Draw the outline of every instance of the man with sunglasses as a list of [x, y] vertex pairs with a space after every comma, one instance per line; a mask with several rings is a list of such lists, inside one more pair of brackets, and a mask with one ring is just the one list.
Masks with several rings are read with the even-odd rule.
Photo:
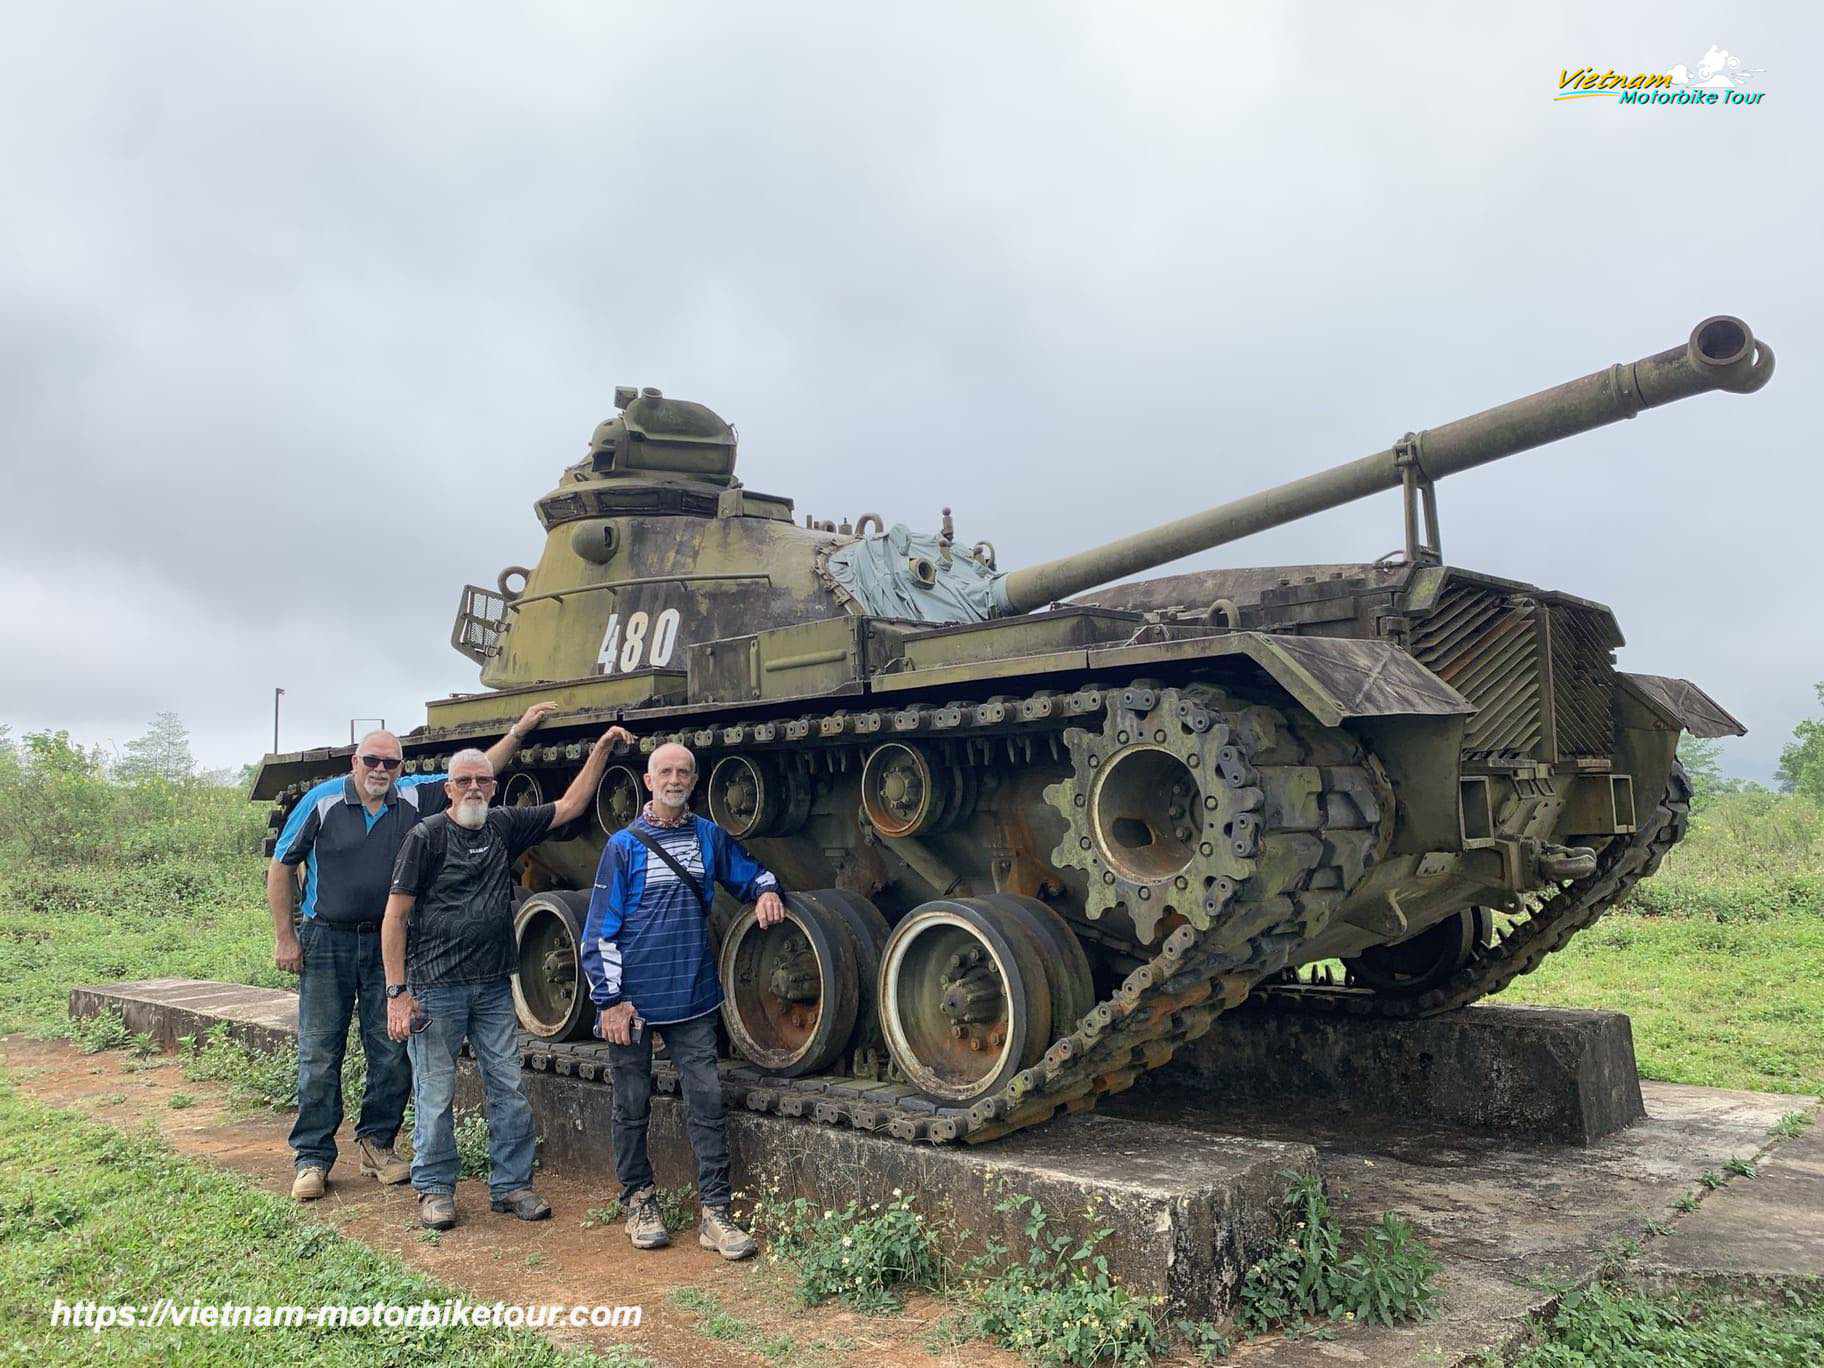
[[[365, 735], [355, 749], [349, 775], [318, 784], [295, 805], [278, 838], [266, 881], [278, 969], [299, 975], [299, 1112], [289, 1139], [295, 1155], [294, 1200], [320, 1199], [338, 1151], [335, 1136], [343, 1118], [341, 1075], [351, 1019], [359, 1012], [367, 1081], [355, 1133], [361, 1171], [389, 1184], [406, 1181], [410, 1166], [392, 1150], [411, 1085], [408, 1052], [387, 1034], [380, 930], [397, 853], [412, 827], [448, 806], [443, 774], [400, 776], [402, 752], [398, 737], [383, 729]], [[530, 708], [486, 754], [493, 766], [504, 765], [556, 705], [542, 702]], [[296, 898], [299, 866], [303, 874], [301, 903]]]
[[435, 1231], [456, 1223], [454, 1191], [459, 1165], [452, 1121], [457, 1059], [464, 1042], [470, 1044], [482, 1078], [489, 1139], [491, 1209], [531, 1222], [550, 1217], [550, 1207], [531, 1187], [535, 1143], [533, 1119], [523, 1089], [511, 976], [517, 963], [512, 895], [514, 865], [525, 852], [588, 811], [615, 742], [632, 743], [632, 734], [615, 725], [598, 740], [585, 764], [555, 804], [490, 807], [496, 780], [488, 757], [476, 749], [461, 751], [450, 759], [446, 810], [413, 828], [401, 846], [386, 907], [382, 950], [388, 978], [388, 1030], [394, 1040], [410, 1042], [415, 1109], [412, 1181], [418, 1194], [420, 1223]]

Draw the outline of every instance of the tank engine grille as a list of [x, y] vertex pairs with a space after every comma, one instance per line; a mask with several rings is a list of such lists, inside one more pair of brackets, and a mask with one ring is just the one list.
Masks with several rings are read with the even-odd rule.
[[[1548, 760], [1611, 754], [1614, 631], [1600, 612], [1473, 584], [1448, 585], [1435, 610], [1413, 629], [1412, 654], [1478, 707], [1465, 736], [1464, 755], [1479, 760]], [[1548, 700], [1545, 668], [1548, 650], [1551, 668]]]
[[1541, 609], [1535, 599], [1497, 592], [1481, 586], [1460, 584], [1447, 588], [1434, 612], [1415, 628], [1412, 648], [1415, 656], [1480, 709], [1471, 719], [1464, 743], [1465, 753], [1481, 758], [1531, 757], [1537, 754], [1544, 734], [1539, 639]]
[[1606, 617], [1586, 609], [1554, 604], [1551, 609], [1550, 638], [1555, 729], [1559, 757], [1609, 756], [1613, 749], [1612, 702], [1614, 675], [1611, 652], [1619, 643]]

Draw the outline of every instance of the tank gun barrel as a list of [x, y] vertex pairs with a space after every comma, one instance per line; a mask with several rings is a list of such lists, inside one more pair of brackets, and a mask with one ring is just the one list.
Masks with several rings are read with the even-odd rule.
[[1746, 322], [1732, 316], [1714, 316], [1698, 324], [1684, 344], [1628, 364], [1620, 364], [1411, 436], [1387, 449], [1091, 549], [1002, 575], [993, 584], [997, 614], [1024, 613], [1095, 587], [1367, 496], [1402, 487], [1411, 477], [1426, 487], [1439, 478], [1631, 417], [1641, 411], [1712, 390], [1752, 393], [1768, 382], [1775, 364], [1772, 349], [1754, 337]]

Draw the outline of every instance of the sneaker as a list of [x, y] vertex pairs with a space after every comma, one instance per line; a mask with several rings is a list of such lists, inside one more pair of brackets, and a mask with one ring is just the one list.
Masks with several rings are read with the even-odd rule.
[[546, 1201], [530, 1188], [523, 1188], [491, 1200], [491, 1211], [512, 1214], [522, 1221], [536, 1221], [551, 1217], [551, 1209]]
[[626, 1227], [629, 1238], [635, 1248], [648, 1250], [666, 1247], [672, 1242], [665, 1226], [654, 1187], [649, 1186], [640, 1190], [630, 1199]]
[[410, 1163], [396, 1154], [392, 1146], [381, 1146], [370, 1140], [358, 1139], [356, 1145], [361, 1156], [360, 1173], [371, 1174], [383, 1185], [394, 1185], [405, 1182], [410, 1177]]
[[302, 1166], [297, 1169], [291, 1191], [292, 1200], [301, 1202], [318, 1200], [325, 1195], [327, 1171], [320, 1166]]
[[418, 1193], [419, 1218], [421, 1225], [429, 1229], [441, 1231], [452, 1228], [456, 1223], [456, 1208], [453, 1195], [440, 1193]]
[[732, 1261], [746, 1258], [754, 1254], [757, 1247], [753, 1237], [733, 1221], [727, 1206], [703, 1208], [699, 1229], [699, 1244], [703, 1247], [717, 1252], [724, 1258]]

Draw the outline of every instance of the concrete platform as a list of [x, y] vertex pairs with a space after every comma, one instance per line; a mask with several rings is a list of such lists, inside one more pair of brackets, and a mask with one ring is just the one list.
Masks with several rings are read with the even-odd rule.
[[297, 1043], [297, 995], [294, 991], [260, 988], [215, 981], [180, 979], [154, 979], [71, 989], [68, 1012], [72, 1018], [95, 1016], [105, 1009], [119, 1010], [128, 1029], [149, 1035], [164, 1049], [175, 1049], [181, 1036], [199, 1036], [220, 1023], [228, 1024], [228, 1033], [252, 1048], [268, 1051]]
[[[1286, 1173], [1316, 1173], [1316, 1153], [1308, 1143], [1201, 1134], [1150, 1121], [1082, 1115], [981, 1148], [905, 1143], [880, 1135], [730, 1109], [729, 1130], [735, 1186], [746, 1193], [767, 1190], [826, 1208], [890, 1201], [895, 1189], [915, 1195], [920, 1210], [970, 1233], [976, 1249], [991, 1240], [1024, 1253], [1019, 1217], [995, 1209], [1005, 1195], [1028, 1194], [1046, 1204], [1054, 1232], [1078, 1237], [1108, 1226], [1114, 1231], [1103, 1246], [1112, 1274], [1138, 1293], [1162, 1296], [1174, 1310], [1201, 1316], [1220, 1314], [1232, 1305], [1246, 1267], [1270, 1247]], [[79, 1017], [117, 1006], [130, 1027], [168, 1046], [221, 1020], [250, 1044], [296, 1043], [296, 994], [202, 981], [157, 980], [72, 990], [69, 1011]], [[541, 1139], [541, 1161], [570, 1174], [598, 1173], [604, 1200], [616, 1191], [611, 1148], [612, 1089], [605, 1083], [528, 1070], [523, 1076]], [[695, 1170], [678, 1098], [659, 1094], [654, 1098], [648, 1149], [660, 1184], [694, 1185]], [[470, 1061], [464, 1060], [457, 1105], [480, 1110], [482, 1088]]]
[[[936, 1148], [736, 1110], [729, 1119], [738, 1187], [767, 1182], [823, 1206], [884, 1199], [896, 1186], [987, 1236], [1011, 1233], [991, 1211], [1002, 1191], [1034, 1193], [1068, 1219], [1093, 1198], [1117, 1233], [1110, 1241], [1111, 1268], [1139, 1292], [1159, 1292], [1192, 1315], [1220, 1317], [1268, 1225], [1284, 1169], [1322, 1172], [1346, 1226], [1359, 1229], [1389, 1209], [1403, 1213], [1443, 1260], [1441, 1314], [1431, 1322], [1394, 1329], [1350, 1327], [1332, 1341], [1261, 1339], [1239, 1353], [1249, 1365], [1464, 1364], [1518, 1342], [1525, 1320], [1551, 1303], [1547, 1285], [1585, 1282], [1634, 1242], [1644, 1248], [1632, 1266], [1647, 1279], [1815, 1285], [1824, 1266], [1824, 1125], [1778, 1141], [1769, 1132], [1790, 1111], [1818, 1112], [1816, 1098], [1641, 1084], [1644, 1114], [1634, 1125], [1603, 1137], [1548, 1143], [1526, 1129], [1491, 1130], [1496, 1109], [1415, 1105], [1397, 1120], [1386, 1104], [1312, 1087], [1258, 1099], [1212, 1086], [1208, 1069], [1166, 1071], [1098, 1109], [979, 1149]], [[291, 995], [187, 980], [75, 990], [73, 1014], [117, 1003], [133, 1027], [168, 1042], [225, 1018], [239, 1031], [279, 1031]], [[549, 1163], [568, 1174], [599, 1172], [604, 1197], [614, 1189], [608, 1154], [610, 1088], [580, 1079], [530, 1072], [525, 1076]], [[1446, 1069], [1474, 1080], [1473, 1041], [1491, 1041], [1504, 1058], [1553, 1053], [1556, 1069], [1582, 1068], [1563, 1041], [1590, 1040], [1589, 1013], [1475, 1008]], [[660, 1182], [686, 1184], [693, 1173], [675, 1098], [655, 1097], [651, 1149]], [[1696, 1179], [1733, 1158], [1754, 1159], [1760, 1174], [1706, 1194]], [[1392, 1090], [1403, 1080], [1360, 1074], [1362, 1089]], [[1697, 1212], [1680, 1214], [1673, 1204], [1688, 1191], [1702, 1197]], [[1440, 1121], [1439, 1110], [1476, 1119], [1475, 1126]], [[1524, 1106], [1521, 1115], [1565, 1114]], [[1516, 1038], [1501, 1044], [1503, 1020]], [[1358, 1048], [1354, 1067], [1375, 1054]]]
[[[937, 1147], [854, 1130], [730, 1109], [728, 1127], [734, 1183], [739, 1192], [773, 1191], [787, 1199], [803, 1197], [819, 1209], [890, 1202], [896, 1190], [914, 1195], [920, 1211], [971, 1233], [974, 1251], [990, 1239], [1023, 1253], [1022, 1217], [995, 1209], [1006, 1195], [1031, 1195], [1045, 1204], [1054, 1231], [1080, 1237], [1093, 1228], [1113, 1228], [1103, 1247], [1112, 1274], [1134, 1291], [1164, 1296], [1176, 1312], [1210, 1315], [1232, 1307], [1246, 1267], [1268, 1250], [1275, 1236], [1276, 1213], [1289, 1173], [1316, 1173], [1316, 1152], [1306, 1142], [1209, 1135], [1144, 1119], [1081, 1114], [981, 1147]], [[528, 1070], [524, 1078], [543, 1142], [542, 1160], [568, 1173], [599, 1172], [605, 1193], [616, 1190], [610, 1141], [613, 1090], [604, 1084]], [[684, 1129], [682, 1102], [659, 1094], [654, 1099], [647, 1148], [661, 1186], [695, 1186], [695, 1163]], [[458, 1088], [458, 1106], [481, 1107], [480, 1079], [470, 1072]]]
[[1382, 1021], [1250, 1007], [1220, 1017], [1209, 1033], [1175, 1058], [1159, 1076], [1178, 1086], [1233, 1100], [1281, 1105], [1289, 1098], [1316, 1104], [1362, 1120], [1422, 1121], [1455, 1129], [1481, 1130], [1540, 1140], [1584, 1145], [1629, 1126], [1645, 1115], [1629, 1020], [1623, 1013], [1508, 1006], [1476, 1006], [1416, 1022]]
[[[1642, 1247], [1641, 1265], [1664, 1259], [1709, 1262], [1732, 1259], [1740, 1281], [1758, 1281], [1761, 1262], [1824, 1268], [1824, 1184], [1807, 1180], [1798, 1160], [1776, 1196], [1800, 1209], [1783, 1215], [1761, 1211], [1760, 1180], [1737, 1180], [1707, 1196], [1696, 1179], [1736, 1157], [1775, 1156], [1761, 1172], [1777, 1177], [1787, 1142], [1774, 1143], [1769, 1131], [1784, 1114], [1817, 1108], [1818, 1098], [1700, 1088], [1647, 1081], [1641, 1085], [1647, 1115], [1636, 1125], [1588, 1145], [1535, 1144], [1519, 1138], [1445, 1128], [1430, 1122], [1363, 1121], [1320, 1104], [1215, 1103], [1178, 1085], [1124, 1094], [1102, 1104], [1106, 1115], [1172, 1115], [1174, 1125], [1212, 1135], [1242, 1134], [1312, 1143], [1345, 1228], [1359, 1228], [1391, 1209], [1408, 1218], [1442, 1261], [1440, 1314], [1431, 1322], [1394, 1328], [1357, 1327], [1334, 1342], [1265, 1340], [1246, 1348], [1246, 1364], [1331, 1368], [1338, 1364], [1468, 1364], [1489, 1348], [1501, 1351], [1521, 1341], [1525, 1320], [1553, 1302], [1550, 1285], [1586, 1283], [1633, 1242]], [[1705, 1236], [1712, 1202], [1723, 1196], [1755, 1199], [1739, 1208], [1740, 1225], [1719, 1205], [1718, 1222], [1735, 1235], [1728, 1243]], [[1703, 1199], [1697, 1214], [1680, 1214], [1673, 1205], [1687, 1191]], [[1671, 1226], [1671, 1235], [1653, 1237], [1647, 1223]]]

